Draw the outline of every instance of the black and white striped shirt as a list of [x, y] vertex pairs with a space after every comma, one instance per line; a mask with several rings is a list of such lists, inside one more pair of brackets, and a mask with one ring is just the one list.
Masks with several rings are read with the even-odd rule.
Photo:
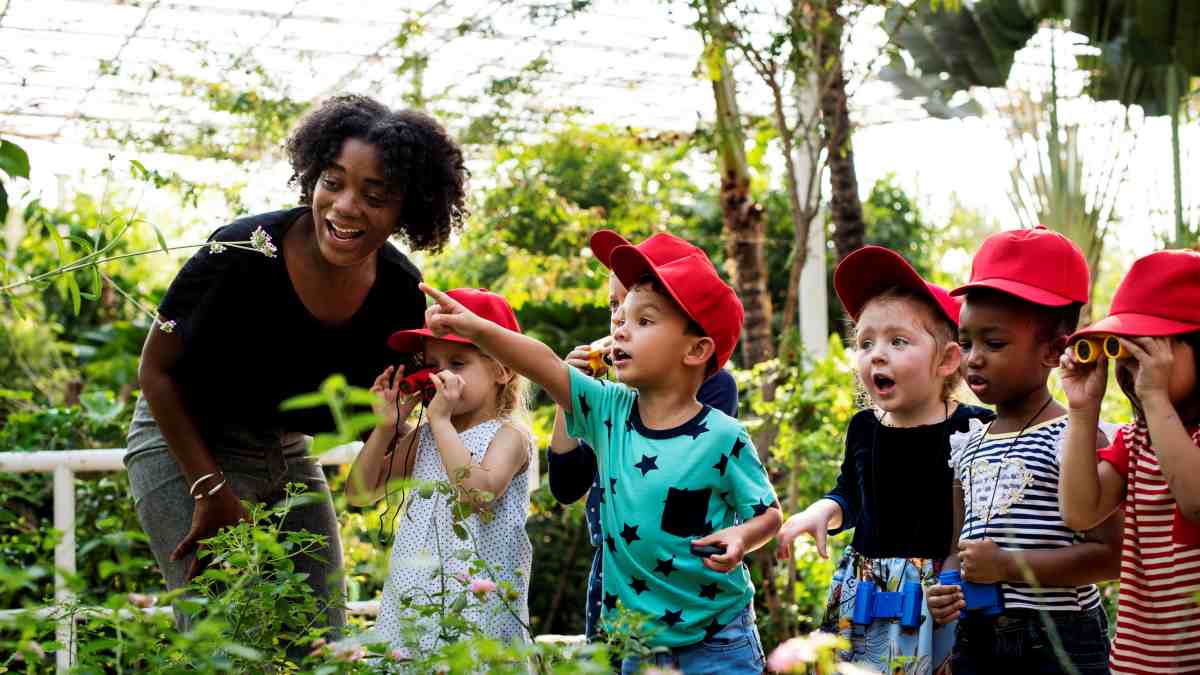
[[[960, 540], [990, 538], [1006, 550], [1052, 549], [1079, 543], [1083, 537], [1063, 524], [1058, 501], [1059, 475], [1059, 446], [1068, 418], [1063, 416], [1028, 428], [1022, 433], [984, 434], [984, 429], [976, 427], [952, 452], [950, 463], [965, 492], [964, 524], [960, 534]], [[1095, 585], [1072, 587], [1044, 587], [1015, 582], [1002, 584], [1005, 608], [1055, 611], [1077, 611], [1091, 609], [1101, 601]]]

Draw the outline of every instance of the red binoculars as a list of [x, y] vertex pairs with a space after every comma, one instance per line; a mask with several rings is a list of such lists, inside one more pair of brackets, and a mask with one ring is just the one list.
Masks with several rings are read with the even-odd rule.
[[399, 388], [402, 393], [409, 395], [419, 393], [422, 404], [428, 405], [436, 395], [437, 391], [435, 386], [430, 377], [435, 371], [431, 366], [419, 369], [404, 377], [399, 384]]

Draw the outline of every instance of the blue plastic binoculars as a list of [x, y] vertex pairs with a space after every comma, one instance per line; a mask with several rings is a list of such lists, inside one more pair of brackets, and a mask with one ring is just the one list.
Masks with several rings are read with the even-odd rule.
[[1132, 356], [1116, 336], [1106, 335], [1093, 338], [1081, 338], [1074, 343], [1074, 349], [1075, 359], [1082, 363], [1089, 363], [1098, 359], [1101, 351], [1110, 359], [1124, 359]]
[[853, 623], [859, 625], [869, 625], [873, 620], [882, 618], [891, 619], [899, 619], [902, 626], [906, 628], [915, 628], [919, 626], [921, 615], [921, 605], [923, 598], [921, 583], [914, 581], [905, 582], [900, 592], [890, 592], [880, 591], [872, 581], [859, 580], [857, 590], [853, 615]]
[[939, 585], [955, 585], [961, 588], [967, 605], [960, 613], [960, 618], [966, 618], [968, 611], [977, 611], [986, 616], [994, 616], [1000, 614], [1004, 608], [1000, 587], [997, 583], [987, 584], [963, 581], [959, 570], [946, 570], [939, 575]]

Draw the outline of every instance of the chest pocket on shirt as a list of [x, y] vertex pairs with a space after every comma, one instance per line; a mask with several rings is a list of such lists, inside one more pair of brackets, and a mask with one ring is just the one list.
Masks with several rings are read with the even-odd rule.
[[707, 520], [708, 505], [712, 492], [709, 488], [693, 490], [669, 488], [661, 523], [661, 529], [666, 533], [682, 537], [703, 536], [712, 532], [712, 526]]

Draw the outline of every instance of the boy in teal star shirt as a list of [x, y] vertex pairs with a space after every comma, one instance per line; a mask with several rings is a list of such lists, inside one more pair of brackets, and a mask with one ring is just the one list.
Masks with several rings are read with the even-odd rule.
[[[703, 251], [672, 235], [659, 233], [639, 246], [616, 246], [610, 257], [613, 271], [630, 291], [617, 316], [612, 357], [619, 384], [596, 380], [568, 366], [540, 342], [481, 319], [438, 290], [422, 287], [437, 302], [427, 310], [427, 324], [434, 334], [452, 332], [469, 339], [503, 363], [543, 386], [568, 415], [568, 431], [594, 447], [601, 479], [601, 517], [605, 530], [603, 606], [607, 615], [620, 605], [649, 616], [654, 633], [641, 636], [650, 646], [669, 648], [643, 659], [627, 657], [621, 671], [634, 673], [643, 665], [671, 666], [687, 672], [760, 673], [765, 663], [751, 608], [754, 591], [742, 558], [771, 539], [783, 521], [774, 492], [749, 437], [739, 422], [695, 400], [704, 378], [729, 359], [740, 333], [744, 310], [733, 291], [721, 279]], [[715, 546], [718, 552], [694, 554], [693, 546]], [[671, 255], [647, 255], [647, 245]], [[656, 266], [651, 258], [671, 261]]]

